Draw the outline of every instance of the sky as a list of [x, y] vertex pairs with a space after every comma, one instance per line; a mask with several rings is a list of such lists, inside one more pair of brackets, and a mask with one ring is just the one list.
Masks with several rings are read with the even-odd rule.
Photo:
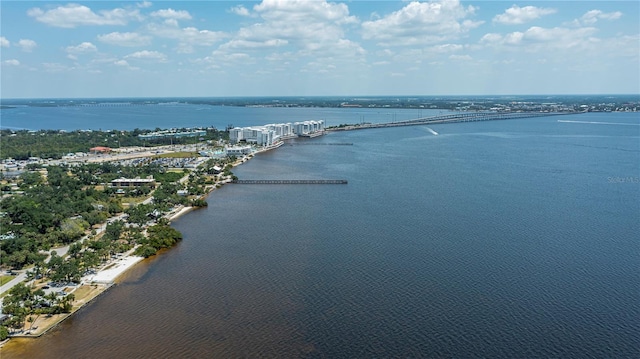
[[473, 1], [443, 0], [419, 1], [335, 1], [313, 0], [215, 1], [4, 1], [0, 1], [0, 98], [183, 97], [272, 96], [395, 96], [562, 94], [640, 94], [640, 1]]

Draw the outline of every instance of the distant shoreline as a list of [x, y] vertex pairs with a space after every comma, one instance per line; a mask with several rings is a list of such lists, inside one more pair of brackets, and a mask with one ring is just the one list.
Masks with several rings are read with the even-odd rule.
[[[391, 95], [379, 96], [289, 96], [225, 97], [135, 97], [77, 98], [13, 98], [0, 100], [0, 110], [11, 110], [23, 107], [110, 107], [161, 105], [197, 105], [243, 107], [276, 108], [290, 107], [295, 108], [313, 108], [372, 109], [419, 109], [470, 111], [486, 111], [496, 107], [514, 107], [518, 111], [538, 111], [560, 105], [578, 111], [588, 108], [590, 112], [633, 112], [640, 111], [640, 94], [516, 94], [512, 95], [457, 95], [423, 96], [395, 96]], [[537, 108], [532, 110], [531, 105]]]

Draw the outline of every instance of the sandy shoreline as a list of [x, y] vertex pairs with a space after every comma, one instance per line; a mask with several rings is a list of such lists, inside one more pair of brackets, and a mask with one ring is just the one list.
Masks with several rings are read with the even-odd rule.
[[89, 275], [82, 278], [82, 283], [89, 283], [110, 284], [114, 282], [116, 278], [125, 272], [136, 264], [144, 259], [144, 257], [129, 255], [130, 256], [125, 256], [116, 260], [106, 268], [100, 271], [93, 275]]
[[194, 207], [190, 206], [186, 206], [181, 208], [174, 213], [169, 213], [168, 216], [169, 221], [175, 220], [176, 219], [185, 214], [195, 209]]

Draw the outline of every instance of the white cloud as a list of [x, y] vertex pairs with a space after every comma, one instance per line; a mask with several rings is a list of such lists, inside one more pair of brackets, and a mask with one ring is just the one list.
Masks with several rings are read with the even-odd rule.
[[226, 66], [242, 64], [244, 65], [256, 63], [249, 54], [240, 52], [231, 52], [215, 50], [211, 55], [206, 57], [194, 60], [193, 62], [197, 64], [204, 64], [209, 69], [219, 69], [222, 65]]
[[238, 5], [233, 7], [229, 10], [230, 12], [240, 16], [244, 16], [246, 17], [250, 16], [250, 14], [249, 10], [242, 5]]
[[38, 44], [34, 41], [29, 39], [20, 39], [15, 45], [21, 48], [22, 50], [23, 51], [28, 52], [32, 52], [35, 47], [36, 49], [37, 45]]
[[640, 33], [635, 35], [629, 35], [617, 36], [613, 38], [603, 42], [602, 46], [605, 49], [605, 53], [609, 56], [615, 57], [620, 56], [627, 57], [635, 61], [636, 66], [640, 58]]
[[511, 25], [522, 24], [539, 18], [546, 15], [553, 14], [557, 12], [557, 10], [552, 8], [542, 8], [531, 6], [519, 7], [518, 5], [514, 5], [508, 9], [502, 14], [497, 15], [493, 18], [493, 22], [503, 24]]
[[582, 24], [590, 25], [596, 23], [599, 19], [608, 20], [615, 20], [619, 19], [622, 15], [622, 13], [618, 11], [610, 13], [605, 13], [600, 10], [591, 10], [584, 14], [580, 19]]
[[[220, 46], [219, 51], [226, 51], [230, 53], [240, 51], [250, 51], [260, 48], [271, 48], [280, 47], [282, 52], [287, 53], [287, 59], [292, 60], [296, 57], [304, 56], [331, 57], [344, 59], [362, 55], [364, 51], [358, 43], [346, 39], [345, 26], [355, 25], [360, 21], [354, 16], [350, 15], [347, 5], [320, 1], [290, 0], [285, 1], [271, 0], [265, 0], [253, 7], [254, 16], [260, 18], [259, 22], [243, 27], [233, 35], [230, 41]], [[231, 10], [241, 14], [251, 14], [237, 7]]]
[[175, 10], [170, 8], [168, 9], [164, 9], [156, 11], [151, 13], [151, 16], [155, 17], [166, 18], [164, 19], [184, 20], [188, 20], [192, 19], [192, 17], [189, 13], [188, 11], [182, 10]]
[[470, 61], [474, 59], [469, 55], [450, 55], [449, 58], [450, 60], [459, 61]]
[[59, 72], [67, 71], [74, 68], [58, 63], [48, 63], [48, 62], [42, 64], [45, 71], [50, 72], [56, 73]]
[[66, 49], [67, 53], [76, 55], [89, 53], [97, 51], [97, 47], [90, 42], [84, 42], [80, 44], [75, 46], [68, 46]]
[[322, 59], [318, 61], [312, 61], [306, 64], [301, 70], [301, 72], [308, 72], [318, 74], [326, 74], [336, 71], [336, 66], [332, 63]]
[[3, 64], [10, 66], [19, 66], [20, 64], [19, 60], [15, 59], [11, 59], [3, 61]]
[[10, 47], [10, 41], [8, 40], [3, 36], [1, 37], [0, 38], [0, 47]]
[[165, 19], [163, 22], [163, 24], [169, 27], [174, 28], [178, 28], [179, 26], [179, 24], [177, 20], [175, 19]]
[[144, 51], [141, 51], [135, 52], [125, 56], [125, 58], [128, 58], [142, 60], [153, 60], [159, 62], [167, 62], [167, 58], [166, 55], [160, 52], [156, 51], [142, 50]]
[[152, 3], [148, 1], [144, 1], [141, 3], [136, 3], [137, 7], [142, 8], [147, 8], [152, 6]]
[[113, 32], [111, 33], [97, 36], [98, 40], [105, 43], [118, 46], [132, 47], [139, 46], [145, 46], [150, 44], [152, 38], [149, 36], [143, 35], [133, 32], [119, 33], [121, 32]]
[[412, 2], [401, 9], [376, 20], [366, 21], [362, 25], [364, 39], [373, 39], [379, 41], [382, 46], [402, 46], [435, 43], [452, 39], [457, 39], [471, 30], [481, 25], [484, 21], [473, 21], [466, 18], [475, 14], [475, 8], [471, 6], [465, 7], [460, 4], [459, 0], [441, 0], [428, 2]]
[[341, 58], [346, 59], [361, 59], [366, 54], [366, 50], [357, 43], [347, 39], [339, 39], [331, 46], [326, 46], [328, 45], [323, 43], [313, 44], [308, 44], [304, 49], [300, 51], [300, 54], [307, 56], [328, 57], [334, 60]]
[[461, 50], [465, 47], [464, 46], [459, 44], [443, 44], [434, 46], [431, 47], [426, 49], [426, 51], [434, 53], [445, 53], [456, 52]]
[[139, 70], [139, 67], [134, 67], [129, 64], [126, 60], [121, 59], [113, 62], [113, 65], [126, 68], [130, 70]]
[[290, 0], [285, 1], [279, 0], [263, 0], [263, 2], [254, 6], [254, 10], [260, 13], [261, 17], [269, 21], [278, 22], [290, 21], [298, 23], [305, 20], [312, 23], [320, 20], [339, 24], [356, 23], [358, 18], [349, 15], [348, 6], [344, 4], [328, 3], [324, 1]]
[[75, 4], [69, 4], [57, 7], [53, 9], [45, 11], [39, 8], [32, 8], [27, 11], [27, 15], [33, 17], [38, 21], [54, 27], [71, 28], [83, 25], [126, 25], [129, 20], [141, 20], [142, 17], [137, 9], [130, 9], [118, 8], [111, 10], [101, 10], [98, 15], [88, 7], [83, 5]]
[[[162, 24], [158, 24], [152, 23], [147, 26], [148, 31], [155, 36], [178, 40], [178, 52], [183, 53], [192, 53], [194, 46], [211, 46], [228, 36], [226, 33], [206, 30], [200, 30], [194, 27], [179, 28], [176, 23], [167, 24], [166, 22]], [[171, 21], [175, 19], [167, 19]]]
[[534, 26], [523, 32], [514, 32], [503, 35], [494, 33], [490, 33], [485, 35], [481, 38], [480, 43], [492, 47], [508, 47], [512, 48], [521, 47], [528, 52], [551, 51], [559, 51], [587, 49], [592, 48], [594, 44], [600, 40], [593, 37], [597, 29], [589, 27], [574, 29], [559, 27], [549, 28], [545, 28]]
[[263, 41], [254, 41], [239, 39], [234, 39], [220, 46], [220, 49], [254, 49], [261, 48], [280, 47], [288, 44], [288, 40], [276, 39], [271, 39]]

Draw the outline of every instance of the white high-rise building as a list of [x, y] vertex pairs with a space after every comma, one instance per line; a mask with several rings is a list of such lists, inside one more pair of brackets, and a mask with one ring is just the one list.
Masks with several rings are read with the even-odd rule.
[[311, 120], [309, 121], [297, 122], [293, 124], [294, 130], [295, 133], [300, 136], [324, 131], [324, 120]]
[[318, 134], [324, 131], [324, 120], [317, 121], [308, 121], [292, 123], [271, 124], [263, 126], [245, 127], [237, 127], [229, 130], [230, 144], [244, 143], [255, 144], [261, 146], [270, 146], [283, 139], [299, 136], [308, 136], [311, 134]]

